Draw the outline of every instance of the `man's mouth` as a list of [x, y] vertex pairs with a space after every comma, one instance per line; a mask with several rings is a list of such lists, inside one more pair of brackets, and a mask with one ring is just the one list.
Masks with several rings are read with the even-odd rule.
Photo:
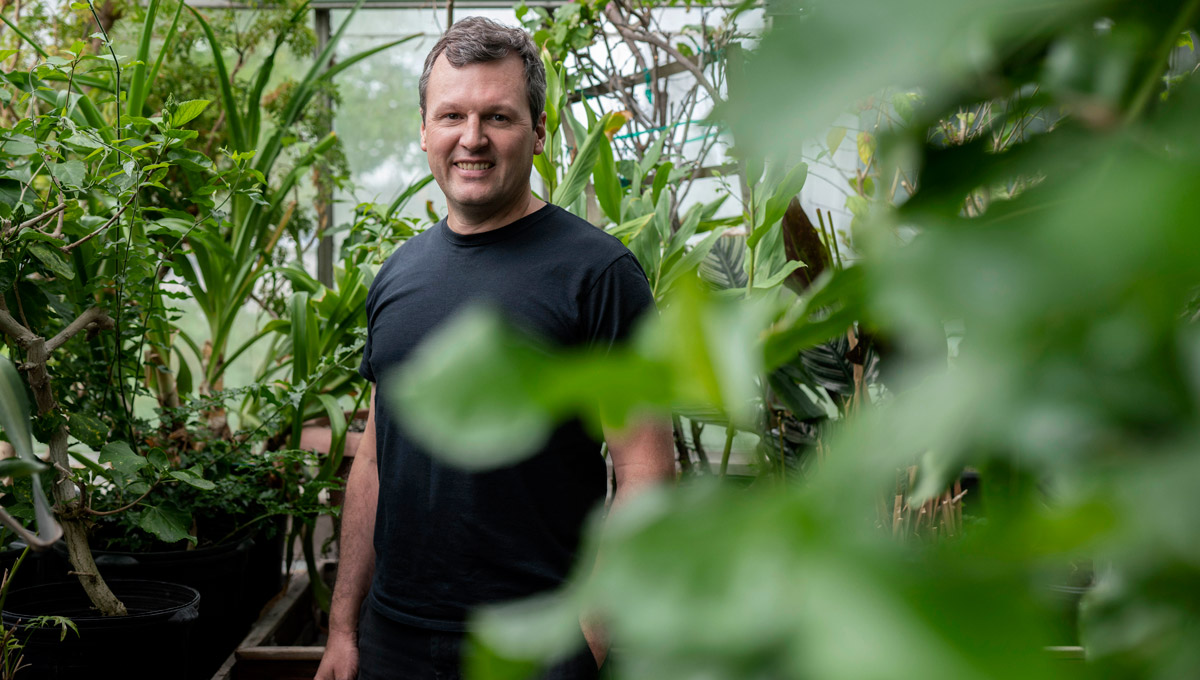
[[491, 168], [495, 164], [488, 162], [457, 162], [453, 164], [459, 168], [465, 170], [485, 170]]

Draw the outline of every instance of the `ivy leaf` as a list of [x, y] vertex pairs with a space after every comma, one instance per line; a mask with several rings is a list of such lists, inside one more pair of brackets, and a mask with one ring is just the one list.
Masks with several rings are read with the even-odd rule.
[[186, 539], [195, 544], [196, 538], [188, 533], [187, 529], [191, 522], [191, 518], [189, 514], [179, 509], [173, 505], [165, 503], [157, 506], [146, 506], [138, 518], [137, 525], [166, 543], [174, 543]]
[[128, 477], [133, 475], [148, 463], [147, 459], [135, 453], [125, 441], [115, 441], [102, 446], [98, 461], [102, 463], [111, 463], [113, 468]]
[[102, 447], [107, 439], [110, 429], [108, 425], [99, 419], [91, 415], [80, 413], [72, 413], [69, 417], [69, 427], [71, 435], [90, 448], [97, 449]]
[[30, 253], [34, 255], [49, 269], [57, 275], [69, 280], [73, 280], [75, 276], [74, 271], [64, 257], [61, 252], [42, 242], [37, 242], [30, 245], [28, 249]]
[[214, 483], [201, 477], [201, 472], [199, 466], [194, 466], [189, 469], [170, 471], [169, 476], [196, 488], [204, 490], [211, 490], [217, 487]]

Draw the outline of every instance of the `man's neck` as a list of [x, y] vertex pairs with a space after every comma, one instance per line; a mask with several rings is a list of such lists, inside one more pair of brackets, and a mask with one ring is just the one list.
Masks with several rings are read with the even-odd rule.
[[546, 204], [529, 193], [524, 196], [524, 200], [519, 200], [506, 209], [482, 214], [476, 214], [469, 210], [459, 207], [448, 206], [447, 225], [452, 231], [464, 235], [475, 234], [493, 230], [503, 227], [542, 208]]

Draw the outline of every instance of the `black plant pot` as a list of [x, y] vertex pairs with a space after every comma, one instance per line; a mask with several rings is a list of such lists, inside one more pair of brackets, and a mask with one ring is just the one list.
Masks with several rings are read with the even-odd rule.
[[[201, 598], [195, 589], [172, 583], [145, 581], [112, 581], [108, 584], [130, 612], [126, 617], [104, 617], [95, 612], [81, 586], [76, 582], [66, 581], [10, 591], [3, 614], [5, 626], [22, 625], [16, 636], [24, 642], [24, 663], [29, 664], [18, 676], [32, 680], [60, 680], [91, 677], [154, 678], [182, 677], [187, 670], [189, 645]], [[30, 628], [25, 622], [43, 614], [69, 617], [79, 629], [79, 636], [69, 632], [63, 641], [59, 627]]]
[[[200, 594], [199, 618], [192, 632], [192, 645], [187, 657], [187, 672], [178, 677], [196, 680], [210, 677], [247, 632], [255, 616], [246, 606], [246, 591], [248, 556], [254, 543], [252, 536], [246, 535], [236, 540], [218, 545], [190, 550], [143, 552], [127, 552], [94, 550], [93, 555], [100, 572], [106, 581], [131, 579], [174, 582], [194, 589]], [[68, 575], [65, 551], [60, 543], [55, 547], [64, 569], [59, 575], [60, 580], [75, 578]]]
[[210, 677], [245, 634], [253, 619], [246, 617], [243, 607], [247, 560], [253, 541], [248, 537], [211, 547], [188, 550], [137, 553], [108, 551], [93, 551], [97, 565], [104, 579], [140, 579], [180, 583], [196, 590], [200, 595], [199, 618], [193, 630], [193, 645], [188, 655], [189, 665], [186, 677], [193, 680]]

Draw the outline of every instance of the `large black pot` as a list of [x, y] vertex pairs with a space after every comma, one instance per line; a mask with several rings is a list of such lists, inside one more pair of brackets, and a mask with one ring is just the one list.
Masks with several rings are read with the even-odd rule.
[[[2, 614], [5, 626], [23, 625], [16, 635], [24, 641], [24, 662], [30, 665], [19, 674], [21, 678], [55, 680], [93, 677], [152, 678], [182, 677], [186, 671], [189, 645], [201, 598], [196, 590], [179, 584], [148, 581], [112, 581], [108, 584], [130, 612], [126, 617], [103, 617], [93, 610], [86, 594], [78, 583], [67, 581], [10, 591]], [[79, 630], [79, 636], [69, 632], [63, 641], [59, 627], [31, 628], [23, 623], [42, 615], [59, 615], [71, 619]]]
[[253, 619], [247, 619], [244, 613], [243, 600], [248, 555], [253, 544], [252, 538], [248, 537], [216, 546], [187, 550], [136, 553], [109, 551], [94, 551], [95, 560], [104, 579], [139, 579], [174, 582], [193, 588], [200, 594], [199, 619], [193, 632], [193, 645], [188, 656], [190, 663], [186, 677], [195, 680], [211, 676], [246, 633]]
[[[210, 677], [247, 632], [255, 617], [255, 612], [248, 611], [247, 602], [248, 559], [254, 543], [253, 536], [247, 535], [236, 540], [219, 545], [189, 550], [146, 552], [128, 552], [93, 550], [93, 555], [102, 576], [107, 580], [135, 579], [178, 583], [194, 589], [200, 594], [199, 620], [194, 627], [186, 677], [192, 680]], [[65, 551], [59, 543], [56, 547], [63, 565], [62, 578], [68, 578]]]

